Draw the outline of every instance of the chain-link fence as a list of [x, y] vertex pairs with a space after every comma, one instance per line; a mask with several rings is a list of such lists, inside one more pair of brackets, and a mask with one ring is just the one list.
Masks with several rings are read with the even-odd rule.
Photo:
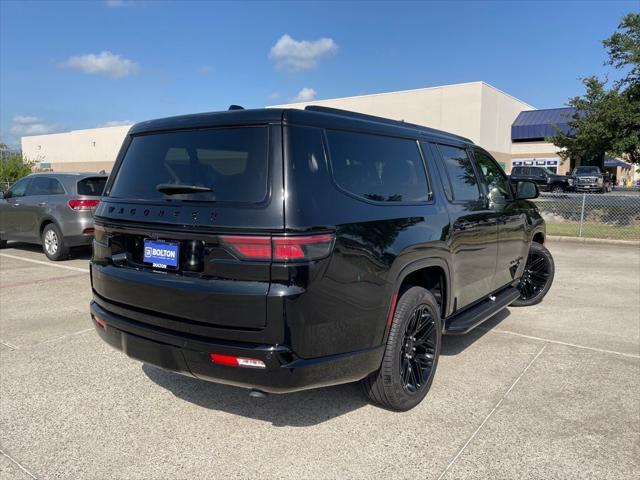
[[615, 192], [606, 194], [586, 193], [565, 193], [559, 194], [543, 193], [535, 201], [542, 215], [546, 222], [548, 235], [640, 241], [640, 193], [637, 189], [620, 192]]

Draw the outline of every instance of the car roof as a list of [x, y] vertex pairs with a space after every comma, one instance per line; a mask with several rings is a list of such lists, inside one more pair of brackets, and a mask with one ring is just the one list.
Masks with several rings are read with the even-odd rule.
[[428, 136], [468, 143], [473, 143], [470, 139], [447, 132], [406, 122], [349, 111], [319, 106], [313, 106], [303, 109], [283, 108], [241, 109], [185, 115], [164, 118], [137, 123], [131, 127], [129, 134], [134, 135], [168, 130], [202, 128], [220, 126], [245, 125], [255, 125], [269, 123], [284, 123], [299, 124], [329, 128], [340, 128], [358, 130], [366, 130], [376, 133], [383, 133], [414, 136]]
[[103, 177], [107, 178], [108, 174], [104, 173], [90, 172], [36, 172], [29, 175], [30, 176], [69, 176], [85, 178], [90, 177]]

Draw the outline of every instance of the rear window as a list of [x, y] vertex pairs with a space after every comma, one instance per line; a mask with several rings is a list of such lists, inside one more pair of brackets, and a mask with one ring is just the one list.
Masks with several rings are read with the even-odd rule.
[[370, 200], [385, 202], [419, 202], [429, 200], [429, 190], [423, 162], [417, 142], [413, 140], [358, 133], [335, 131], [327, 132], [333, 174], [336, 183], [345, 190]]
[[106, 184], [107, 178], [105, 177], [97, 177], [93, 178], [86, 178], [78, 182], [77, 187], [79, 195], [96, 196], [102, 196]]
[[[192, 131], [180, 131], [137, 136], [132, 139], [110, 191], [110, 197], [144, 199], [177, 199], [182, 200], [256, 203], [265, 199], [267, 192], [268, 160], [268, 127], [243, 127], [239, 128], [221, 128]], [[210, 188], [211, 191], [185, 193], [170, 195], [159, 192], [156, 187], [162, 184], [184, 185]]]

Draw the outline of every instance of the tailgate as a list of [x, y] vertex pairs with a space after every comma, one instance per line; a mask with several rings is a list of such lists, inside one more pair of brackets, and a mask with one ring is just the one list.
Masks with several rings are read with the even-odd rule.
[[259, 329], [266, 326], [267, 296], [270, 288], [271, 257], [248, 260], [224, 239], [279, 233], [284, 231], [281, 139], [280, 128], [268, 126], [243, 127], [169, 131], [128, 137], [95, 215], [95, 234], [92, 279], [94, 292], [107, 300], [164, 318], [171, 329], [190, 333], [205, 332], [208, 327]]

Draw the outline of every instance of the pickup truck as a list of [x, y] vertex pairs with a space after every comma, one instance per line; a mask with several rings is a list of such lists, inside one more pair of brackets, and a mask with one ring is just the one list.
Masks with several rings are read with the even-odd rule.
[[572, 176], [562, 176], [557, 174], [545, 167], [526, 166], [513, 167], [510, 177], [511, 183], [515, 186], [522, 181], [526, 181], [535, 183], [540, 191], [546, 191], [554, 193], [561, 193], [574, 190], [575, 186], [574, 184], [575, 180]]
[[593, 191], [601, 193], [610, 192], [612, 189], [612, 180], [609, 173], [601, 170], [598, 166], [579, 166], [574, 169], [572, 173], [575, 180], [575, 185], [576, 191], [582, 192]]

